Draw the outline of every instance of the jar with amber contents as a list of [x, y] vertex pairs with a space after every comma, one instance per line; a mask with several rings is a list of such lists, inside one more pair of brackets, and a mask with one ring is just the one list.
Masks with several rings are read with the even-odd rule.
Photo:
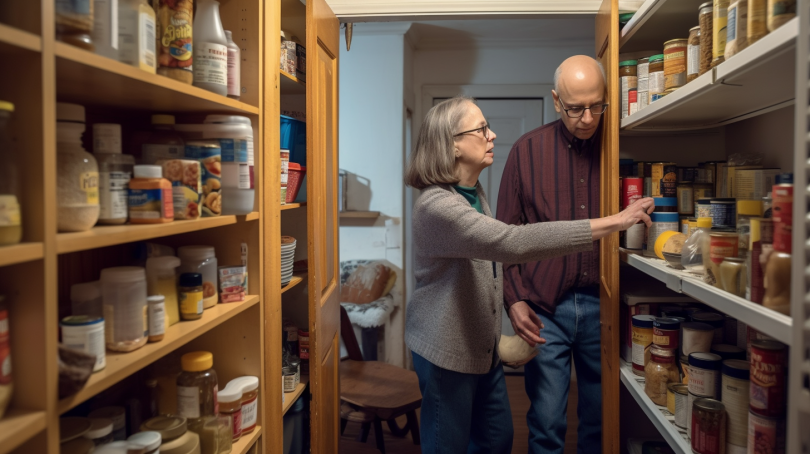
[[657, 405], [664, 406], [667, 404], [667, 387], [669, 383], [678, 383], [680, 380], [680, 374], [675, 361], [675, 355], [676, 349], [666, 349], [653, 346], [650, 351], [650, 360], [645, 367], [645, 392], [650, 399]]
[[695, 26], [689, 30], [689, 36], [687, 42], [687, 72], [686, 81], [687, 83], [693, 80], [699, 76], [700, 64], [700, 39], [701, 35], [700, 26]]
[[713, 35], [712, 41], [713, 45], [712, 50], [712, 58], [711, 67], [713, 68], [725, 61], [725, 52], [727, 33], [728, 12], [729, 0], [713, 0], [713, 27], [712, 31]]
[[713, 55], [713, 2], [707, 2], [700, 5], [699, 9], [700, 45], [699, 68], [699, 76], [705, 73], [710, 69]]

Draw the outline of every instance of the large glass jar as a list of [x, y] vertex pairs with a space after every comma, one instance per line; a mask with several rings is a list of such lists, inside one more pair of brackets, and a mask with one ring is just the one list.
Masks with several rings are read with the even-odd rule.
[[203, 282], [203, 305], [206, 310], [216, 305], [218, 301], [217, 284], [217, 261], [214, 247], [210, 246], [183, 246], [178, 249], [178, 255], [181, 261], [180, 273], [198, 273], [202, 274]]
[[177, 389], [178, 415], [189, 419], [189, 424], [198, 419], [217, 416], [218, 412], [217, 403], [217, 375], [213, 368], [213, 353], [202, 351], [186, 353], [181, 358], [182, 373], [177, 377]]
[[71, 232], [90, 230], [96, 223], [99, 216], [99, 180], [97, 160], [82, 147], [81, 137], [85, 130], [85, 111], [83, 106], [65, 103], [57, 103], [57, 204], [58, 208], [57, 219], [58, 231]]
[[21, 196], [19, 183], [20, 179], [19, 170], [15, 164], [17, 152], [14, 147], [10, 124], [15, 105], [5, 101], [0, 101], [0, 160], [3, 164], [0, 168], [0, 246], [16, 244], [20, 242], [22, 238], [21, 213], [19, 203]]
[[146, 344], [148, 335], [147, 312], [147, 295], [146, 274], [144, 268], [138, 267], [112, 267], [101, 270], [101, 280], [106, 342], [107, 348], [114, 351], [127, 352], [135, 350]]
[[655, 404], [662, 406], [667, 405], [667, 387], [669, 383], [676, 383], [680, 382], [680, 374], [675, 361], [675, 349], [666, 349], [653, 346], [650, 351], [650, 360], [645, 367], [645, 392]]
[[55, 0], [55, 7], [56, 37], [60, 40], [69, 44], [93, 51], [94, 47], [91, 35], [93, 28], [94, 13], [93, 15], [94, 0]]

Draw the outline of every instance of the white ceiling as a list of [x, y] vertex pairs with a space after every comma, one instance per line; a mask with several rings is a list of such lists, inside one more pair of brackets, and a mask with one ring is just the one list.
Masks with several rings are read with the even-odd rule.
[[594, 42], [594, 15], [581, 15], [562, 18], [501, 19], [440, 20], [414, 22], [411, 28], [412, 41], [417, 49], [440, 47], [492, 46], [535, 46], [539, 44], [550, 45], [577, 45], [583, 42], [590, 44]]

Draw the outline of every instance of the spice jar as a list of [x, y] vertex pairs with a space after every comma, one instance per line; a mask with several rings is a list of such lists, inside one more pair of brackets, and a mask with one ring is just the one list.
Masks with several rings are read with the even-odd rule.
[[148, 331], [147, 318], [147, 298], [145, 270], [139, 267], [114, 267], [101, 270], [102, 295], [104, 307], [106, 344], [108, 349], [121, 352], [127, 352], [135, 350], [146, 344]]
[[651, 315], [633, 315], [632, 320], [632, 368], [635, 375], [644, 376], [646, 363], [649, 359], [649, 352], [653, 337], [653, 322], [655, 317]]
[[692, 415], [690, 427], [692, 452], [695, 454], [716, 454], [725, 452], [726, 444], [726, 413], [725, 406], [718, 400], [704, 398], [694, 401], [692, 409]]
[[151, 257], [146, 260], [147, 288], [149, 295], [160, 295], [164, 297], [164, 301], [166, 320], [166, 325], [170, 326], [176, 323], [180, 320], [177, 294], [177, 279], [176, 268], [179, 267], [181, 262], [179, 258], [171, 256], [164, 256], [160, 257]]
[[199, 273], [184, 273], [180, 275], [178, 291], [178, 295], [179, 315], [181, 320], [196, 320], [202, 318], [203, 308], [203, 298], [202, 275]]
[[772, 32], [783, 25], [787, 22], [796, 17], [796, 0], [767, 0], [767, 25], [768, 31]]
[[619, 63], [619, 71], [621, 95], [621, 118], [625, 118], [633, 113], [637, 110], [637, 60], [627, 60]]
[[174, 222], [173, 192], [171, 182], [162, 177], [162, 167], [155, 165], [136, 165], [133, 172], [134, 176], [129, 183], [128, 199], [130, 223], [137, 224], [152, 224]]
[[259, 388], [259, 381], [258, 377], [252, 376], [243, 376], [231, 380], [226, 387], [231, 386], [241, 388], [242, 392], [241, 430], [243, 436], [250, 433], [255, 429], [257, 421], [257, 412]]
[[147, 297], [148, 321], [149, 334], [148, 337], [148, 342], [157, 342], [164, 339], [166, 327], [166, 321], [165, 298], [161, 295], [156, 295]]
[[701, 34], [700, 30], [700, 26], [695, 26], [689, 30], [689, 36], [687, 40], [687, 70], [686, 81], [687, 83], [693, 80], [699, 76], [700, 62], [700, 38]]
[[210, 246], [183, 246], [178, 249], [178, 255], [181, 260], [180, 271], [184, 273], [199, 273], [202, 275], [203, 285], [204, 308], [207, 309], [216, 305], [218, 301], [217, 285], [217, 261], [214, 247]]
[[675, 362], [675, 350], [662, 348], [654, 346], [650, 350], [650, 360], [645, 367], [645, 392], [655, 404], [663, 406], [667, 405], [667, 387], [669, 383], [677, 383], [681, 377]]
[[158, 454], [160, 450], [160, 446], [162, 442], [162, 438], [160, 432], [150, 431], [144, 431], [131, 435], [126, 441], [143, 446], [146, 454]]
[[749, 46], [768, 34], [767, 21], [767, 0], [748, 0], [748, 13], [747, 40]]
[[242, 387], [237, 385], [232, 386], [230, 381], [224, 389], [218, 391], [217, 396], [219, 407], [219, 413], [222, 415], [230, 416], [232, 420], [232, 440], [236, 441], [241, 437], [242, 431], [241, 427], [242, 423], [242, 395], [243, 397]]
[[200, 418], [216, 416], [218, 411], [217, 406], [217, 375], [213, 368], [213, 355], [209, 352], [200, 351], [184, 354], [181, 358], [181, 365], [182, 371], [177, 378], [177, 389], [178, 415], [190, 420]]
[[708, 72], [711, 67], [713, 48], [713, 2], [707, 2], [700, 5], [699, 10], [700, 44], [699, 75]]
[[97, 446], [110, 443], [114, 441], [113, 434], [113, 424], [112, 420], [104, 418], [90, 418], [91, 426], [89, 431], [84, 434], [85, 438], [93, 441], [94, 445]]
[[649, 57], [648, 78], [648, 94], [650, 98], [650, 104], [654, 100], [653, 96], [664, 92], [665, 88], [664, 59], [664, 54], [657, 54]]
[[664, 43], [664, 61], [665, 83], [665, 90], [678, 88], [686, 84], [687, 62], [687, 39], [674, 39]]
[[0, 169], [0, 246], [10, 245], [19, 243], [22, 238], [21, 214], [19, 202], [22, 195], [20, 186], [19, 169], [16, 163], [18, 155], [11, 132], [11, 117], [14, 110], [14, 104], [6, 101], [0, 101], [0, 161], [4, 162]]
[[91, 36], [94, 21], [93, 0], [73, 0], [69, 1], [55, 1], [56, 39], [84, 49], [92, 51], [95, 50]]
[[728, 13], [729, 0], [713, 0], [712, 58], [711, 67], [714, 68], [725, 60], [724, 55], [726, 44], [727, 13]]
[[57, 103], [57, 227], [60, 232], [74, 232], [90, 230], [96, 223], [99, 216], [99, 178], [97, 161], [93, 155], [83, 149], [81, 138], [85, 130], [85, 110], [83, 106], [65, 103]]

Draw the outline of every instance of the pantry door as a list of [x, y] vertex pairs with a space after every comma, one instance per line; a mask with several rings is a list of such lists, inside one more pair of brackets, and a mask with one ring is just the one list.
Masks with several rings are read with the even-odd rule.
[[308, 0], [307, 5], [307, 110], [308, 236], [309, 281], [310, 368], [312, 452], [319, 454], [338, 453], [339, 423], [339, 332], [340, 320], [339, 292], [337, 176], [338, 172], [338, 86], [339, 22], [325, 0]]
[[[619, 428], [620, 414], [619, 323], [619, 243], [618, 232], [600, 240], [600, 306], [603, 421], [602, 440], [603, 453], [618, 453], [620, 448], [620, 432]], [[606, 69], [609, 107], [604, 116], [601, 162], [601, 216], [608, 216], [619, 212], [618, 173], [619, 149], [619, 99], [617, 87], [619, 38], [618, 25], [618, 0], [603, 0], [595, 21], [596, 32], [595, 54]]]

